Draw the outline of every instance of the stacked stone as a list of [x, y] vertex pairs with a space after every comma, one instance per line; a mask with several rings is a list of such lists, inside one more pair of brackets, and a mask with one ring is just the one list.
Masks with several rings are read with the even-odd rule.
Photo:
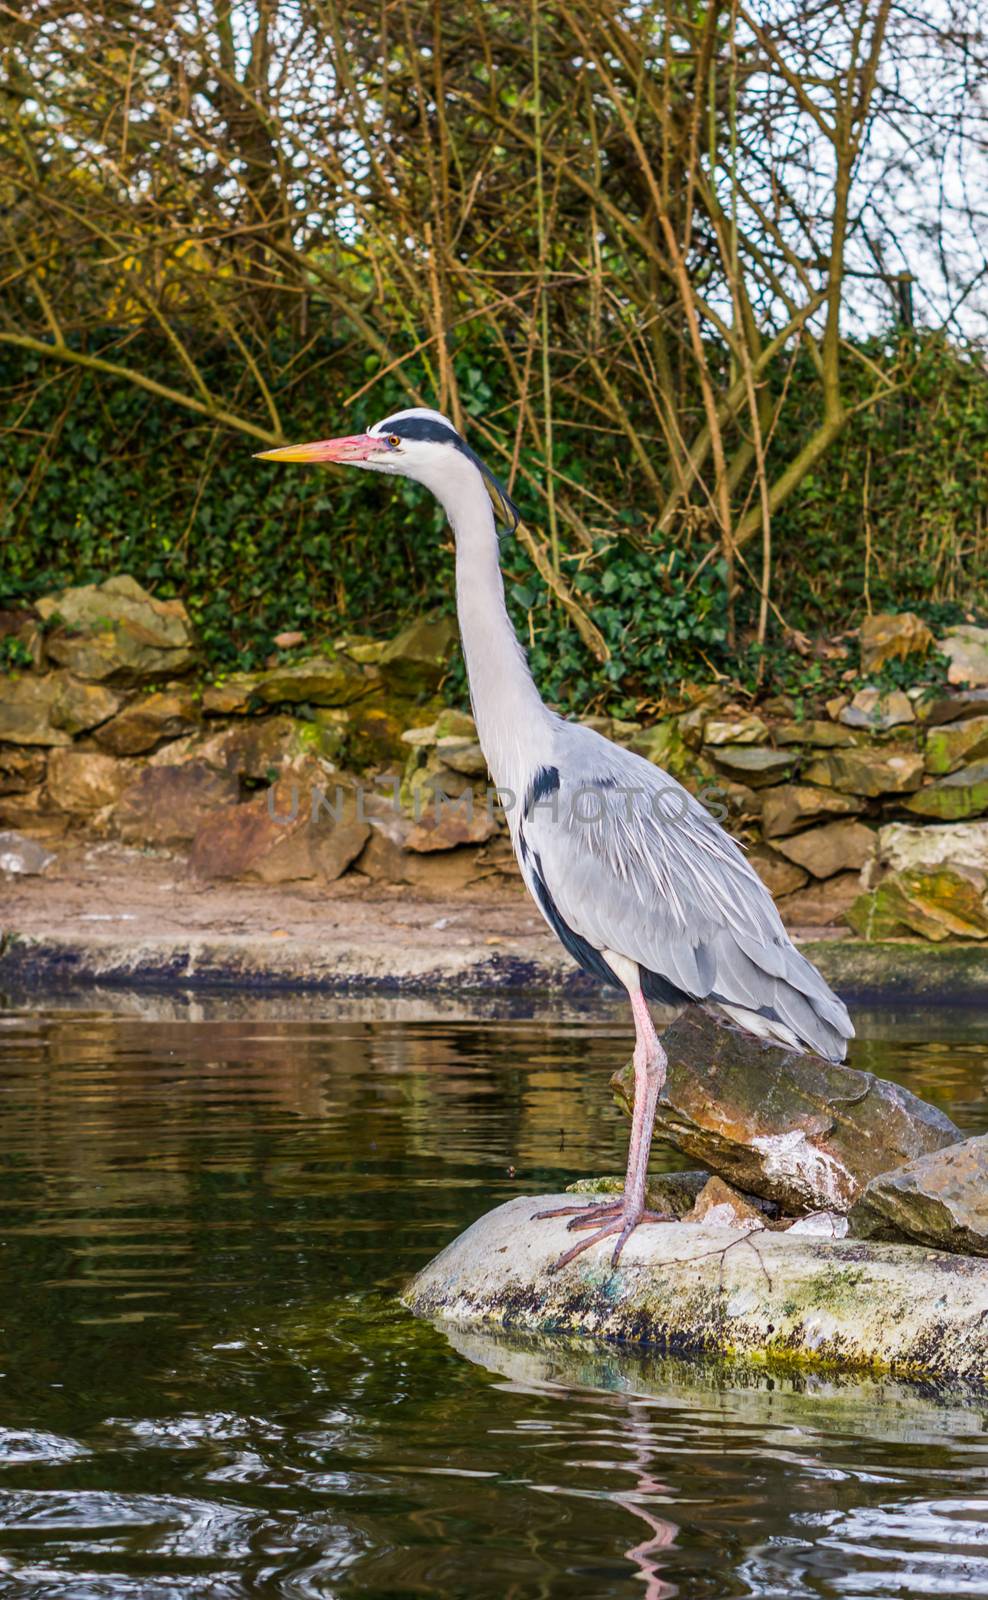
[[[440, 691], [456, 636], [452, 618], [421, 617], [389, 642], [350, 636], [308, 649], [302, 635], [285, 635], [266, 669], [203, 684], [193, 625], [180, 601], [157, 601], [127, 576], [45, 597], [31, 610], [0, 615], [0, 637], [19, 641], [18, 657], [34, 663], [0, 674], [0, 827], [55, 842], [64, 835], [118, 838], [128, 845], [187, 852], [201, 877], [253, 878], [272, 883], [356, 873], [377, 884], [404, 884], [440, 892], [514, 877], [510, 852], [471, 717], [443, 707]], [[722, 687], [696, 688], [685, 696], [685, 708], [648, 725], [604, 717], [587, 720], [685, 783], [742, 839], [789, 925], [804, 930], [850, 926], [860, 938], [988, 939], [988, 793], [988, 630], [965, 624], [937, 642], [949, 661], [949, 690], [880, 693], [876, 687], [828, 701], [824, 714], [805, 718], [785, 696], [768, 697], [756, 710], [737, 705]], [[921, 620], [909, 613], [868, 618], [860, 630], [862, 669], [875, 675], [892, 659], [924, 655], [935, 641]]]

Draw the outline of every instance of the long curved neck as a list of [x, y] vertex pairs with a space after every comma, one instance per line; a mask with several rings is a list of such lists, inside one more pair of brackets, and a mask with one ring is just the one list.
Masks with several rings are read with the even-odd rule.
[[456, 543], [456, 595], [461, 638], [480, 743], [497, 784], [511, 788], [527, 782], [531, 767], [538, 759], [538, 733], [552, 719], [540, 696], [506, 610], [496, 529], [490, 500], [478, 470], [465, 458], [445, 479], [439, 495], [454, 531]]

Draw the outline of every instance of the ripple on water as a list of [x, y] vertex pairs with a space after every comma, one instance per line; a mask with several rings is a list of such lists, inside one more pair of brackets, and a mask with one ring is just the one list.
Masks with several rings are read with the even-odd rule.
[[[622, 1167], [626, 1129], [607, 1092], [607, 1075], [627, 1049], [626, 1021], [608, 1010], [487, 1019], [417, 1014], [286, 996], [253, 1017], [248, 1003], [142, 998], [137, 1015], [115, 1016], [110, 1002], [40, 1010], [26, 1002], [0, 1015], [0, 1244], [7, 1288], [0, 1308], [0, 1590], [5, 1600], [135, 1600], [165, 1594], [208, 1600], [359, 1595], [624, 1597], [708, 1599], [988, 1595], [988, 1448], [985, 1397], [891, 1383], [677, 1362], [589, 1344], [447, 1332], [411, 1320], [394, 1298], [405, 1278], [473, 1217], [511, 1195]], [[927, 1016], [861, 1020], [856, 1061], [932, 1096], [967, 1128], [983, 1126], [988, 1052], [981, 1024]]]

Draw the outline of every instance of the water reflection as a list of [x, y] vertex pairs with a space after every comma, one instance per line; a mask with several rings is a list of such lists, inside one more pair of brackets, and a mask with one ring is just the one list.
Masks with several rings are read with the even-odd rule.
[[[399, 1285], [470, 1219], [506, 1197], [622, 1166], [626, 1131], [605, 1084], [630, 1042], [622, 1011], [532, 1008], [476, 1017], [448, 1003], [440, 1008], [279, 996], [264, 1000], [64, 995], [42, 1012], [28, 996], [10, 1000], [0, 1022], [0, 1590], [13, 1597], [285, 1596], [685, 1597], [987, 1594], [984, 1402], [969, 1395], [922, 1394], [901, 1385], [802, 1380], [651, 1360], [604, 1349], [446, 1335], [407, 1316], [395, 1300]], [[963, 1015], [870, 1020], [855, 1045], [856, 1061], [925, 1090], [968, 1127], [983, 1126], [988, 1028]]]
[[[600, 1474], [598, 1493], [646, 1523], [651, 1536], [625, 1550], [649, 1597], [664, 1597], [680, 1592], [664, 1578], [679, 1528], [659, 1511], [682, 1504], [687, 1483], [693, 1494], [709, 1473], [706, 1501], [723, 1516], [731, 1495], [754, 1510], [768, 1461], [790, 1470], [790, 1500], [774, 1508], [779, 1529], [765, 1538], [765, 1525], [739, 1552], [737, 1572], [745, 1593], [768, 1596], [813, 1593], [982, 1595], [988, 1593], [988, 1499], [982, 1490], [988, 1473], [988, 1400], [965, 1389], [934, 1389], [892, 1380], [765, 1372], [727, 1362], [696, 1363], [617, 1350], [591, 1342], [442, 1327], [458, 1353], [504, 1381], [497, 1385], [504, 1394], [552, 1397], [567, 1409], [567, 1461]], [[970, 1493], [929, 1500], [912, 1493], [949, 1462], [960, 1462]], [[630, 1489], [610, 1490], [606, 1479], [619, 1462], [601, 1457], [602, 1403], [612, 1446], [622, 1446], [622, 1467], [636, 1479]], [[807, 1480], [833, 1490], [838, 1504], [801, 1508]], [[750, 1463], [751, 1498], [741, 1497], [733, 1463]], [[861, 1486], [875, 1504], [848, 1503], [848, 1486]], [[565, 1485], [542, 1485], [554, 1493], [567, 1493]]]

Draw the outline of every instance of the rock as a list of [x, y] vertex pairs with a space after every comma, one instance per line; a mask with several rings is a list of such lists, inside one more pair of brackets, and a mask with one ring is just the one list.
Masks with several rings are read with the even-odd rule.
[[479, 845], [490, 839], [498, 831], [492, 808], [484, 802], [475, 802], [472, 792], [468, 790], [464, 796], [448, 801], [439, 800], [435, 806], [423, 807], [420, 818], [407, 834], [406, 849], [416, 853], [427, 853], [449, 850], [462, 845]]
[[840, 713], [849, 702], [849, 696], [845, 695], [838, 695], [825, 701], [825, 707], [828, 716], [835, 722], [839, 719]]
[[[556, 1383], [568, 1336], [586, 1336], [574, 1382], [585, 1381], [588, 1362], [596, 1382], [615, 1387], [614, 1358], [600, 1362], [600, 1351], [639, 1345], [655, 1356], [731, 1355], [763, 1362], [777, 1355], [800, 1371], [811, 1367], [873, 1369], [886, 1382], [889, 1373], [928, 1378], [966, 1377], [980, 1384], [988, 1367], [988, 1268], [979, 1261], [883, 1241], [807, 1238], [788, 1230], [758, 1233], [681, 1221], [640, 1227], [631, 1233], [616, 1269], [611, 1266], [613, 1239], [601, 1241], [558, 1272], [553, 1264], [575, 1242], [565, 1216], [533, 1222], [534, 1213], [573, 1204], [573, 1195], [516, 1196], [474, 1223], [416, 1275], [403, 1291], [402, 1300], [417, 1315], [449, 1325], [451, 1337], [476, 1361], [485, 1357], [469, 1342], [478, 1326], [504, 1330], [487, 1361], [509, 1360], [512, 1336], [551, 1335], [552, 1363], [545, 1376]], [[525, 1361], [541, 1342], [529, 1337], [521, 1346]], [[534, 1374], [529, 1366], [511, 1376], [529, 1384]], [[661, 1393], [668, 1402], [670, 1376], [664, 1373]], [[777, 1420], [778, 1393], [773, 1393], [772, 1421]], [[631, 1387], [643, 1388], [637, 1373]]]
[[938, 649], [949, 658], [948, 679], [949, 684], [976, 687], [988, 687], [988, 628], [964, 624], [948, 629], [946, 635], [938, 641]]
[[[375, 766], [402, 764], [408, 749], [403, 743], [404, 718], [386, 706], [368, 698], [347, 709], [342, 741], [335, 754], [324, 744], [322, 753], [333, 759], [345, 752], [348, 768], [358, 771]], [[317, 721], [331, 712], [316, 713]]]
[[[679, 1220], [691, 1213], [698, 1197], [710, 1181], [710, 1174], [704, 1171], [657, 1173], [649, 1175], [646, 1192], [646, 1204], [649, 1209], [667, 1213]], [[566, 1186], [566, 1194], [611, 1195], [618, 1196], [623, 1193], [625, 1177], [616, 1175], [611, 1177], [599, 1177], [579, 1180]]]
[[786, 1231], [797, 1236], [818, 1236], [828, 1239], [841, 1239], [847, 1236], [850, 1230], [849, 1217], [831, 1211], [823, 1210], [808, 1215], [793, 1222]]
[[812, 828], [797, 835], [777, 841], [776, 848], [790, 861], [819, 879], [832, 878], [837, 872], [860, 871], [875, 850], [875, 833], [863, 824], [852, 820], [843, 820]]
[[44, 779], [46, 768], [46, 755], [36, 748], [0, 745], [0, 796], [21, 794], [40, 785]]
[[46, 637], [46, 649], [50, 657], [80, 678], [91, 681], [134, 685], [178, 677], [195, 663], [196, 655], [194, 635], [186, 609], [179, 600], [157, 601], [130, 576], [118, 576], [100, 584], [68, 589], [37, 601], [37, 610], [44, 620], [58, 627]]
[[[189, 758], [204, 762], [216, 769], [256, 783], [269, 784], [277, 779], [283, 767], [306, 753], [311, 743], [322, 746], [319, 725], [302, 722], [287, 715], [272, 715], [241, 721], [204, 739], [187, 741]], [[161, 762], [178, 759], [178, 747], [170, 746], [160, 753]]]
[[414, 751], [435, 750], [436, 760], [429, 763], [428, 770], [424, 775], [439, 777], [445, 784], [445, 775], [451, 772], [470, 778], [486, 777], [488, 771], [486, 761], [477, 739], [476, 725], [471, 715], [455, 710], [448, 709], [441, 712], [434, 723], [404, 730], [400, 736], [402, 745]]
[[291, 650], [304, 644], [306, 636], [300, 631], [287, 631], [274, 636], [273, 641], [274, 646], [280, 650]]
[[873, 797], [889, 794], [906, 794], [918, 789], [923, 777], [923, 757], [915, 751], [859, 747], [851, 749], [836, 750], [811, 762], [802, 775], [807, 783], [828, 786], [842, 793]]
[[125, 791], [115, 809], [113, 819], [123, 841], [141, 846], [169, 846], [186, 844], [193, 839], [202, 823], [211, 813], [235, 800], [238, 794], [237, 780], [232, 775], [215, 771], [203, 762], [193, 761], [183, 765], [148, 765]]
[[[777, 1202], [788, 1213], [825, 1209], [846, 1212], [872, 1176], [961, 1139], [960, 1132], [944, 1114], [893, 1083], [755, 1038], [718, 1022], [698, 1008], [685, 1011], [661, 1036], [670, 1066], [655, 1125], [657, 1135], [741, 1189]], [[633, 1075], [630, 1063], [610, 1080], [617, 1098], [629, 1113], [633, 1094]]]
[[803, 722], [792, 720], [778, 723], [773, 730], [775, 742], [781, 746], [799, 745], [827, 748], [852, 747], [858, 742], [855, 735], [850, 729], [831, 722], [809, 719]]
[[949, 938], [985, 939], [988, 935], [988, 876], [973, 867], [940, 867], [908, 869], [886, 875], [876, 888], [858, 897], [846, 915], [849, 924], [863, 939], [874, 941], [917, 934], [934, 942], [941, 942]]
[[403, 731], [402, 736], [402, 743], [414, 750], [430, 749], [435, 746], [437, 738], [437, 722], [410, 728]]
[[365, 635], [349, 635], [335, 641], [335, 647], [347, 655], [354, 661], [363, 665], [377, 665], [389, 642]]
[[603, 737], [629, 748], [632, 742], [640, 738], [645, 731], [639, 722], [607, 715], [593, 714], [578, 718], [579, 725], [600, 733]]
[[988, 1136], [983, 1134], [921, 1157], [875, 1177], [856, 1201], [849, 1218], [854, 1235], [867, 1238], [906, 1237], [936, 1249], [981, 1256], [988, 1256]]
[[928, 727], [939, 726], [975, 716], [988, 715], [988, 688], [950, 694], [931, 700], [921, 707], [922, 719]]
[[791, 774], [796, 759], [795, 754], [755, 745], [728, 745], [714, 748], [711, 753], [717, 766], [731, 777], [743, 782], [754, 789], [775, 783]]
[[[516, 858], [508, 834], [502, 830], [474, 852], [476, 863], [475, 881], [493, 884], [499, 887], [510, 887], [521, 892], [523, 888]], [[444, 859], [440, 856], [433, 855], [418, 858], [424, 861], [434, 861]]]
[[[761, 818], [763, 795], [772, 791], [757, 792], [745, 785], [721, 777], [716, 785], [703, 791], [701, 801], [719, 822], [726, 820], [722, 812], [726, 812], [726, 817], [741, 825]], [[719, 802], [721, 810], [713, 811], [710, 800]]]
[[479, 743], [466, 741], [453, 735], [437, 738], [436, 749], [439, 759], [444, 766], [452, 771], [468, 777], [485, 777], [488, 771], [486, 759]]
[[196, 832], [189, 865], [198, 876], [209, 879], [252, 879], [271, 884], [316, 878], [332, 881], [340, 876], [361, 853], [370, 836], [370, 825], [357, 815], [353, 792], [328, 783], [316, 769], [304, 769], [281, 778], [273, 787], [246, 804], [229, 806], [205, 819]]
[[96, 812], [107, 806], [115, 805], [126, 787], [134, 778], [132, 764], [119, 761], [108, 755], [93, 750], [57, 749], [52, 752], [47, 768], [47, 787], [50, 800], [58, 810], [72, 814], [84, 814]]
[[319, 656], [304, 662], [275, 668], [253, 676], [252, 697], [264, 704], [288, 703], [335, 707], [349, 705], [373, 690], [375, 680], [344, 657]]
[[844, 872], [825, 880], [811, 882], [807, 887], [790, 894], [779, 900], [778, 909], [788, 929], [830, 929], [845, 922], [849, 911], [860, 895], [861, 881], [859, 872]]
[[707, 1182], [698, 1196], [692, 1209], [686, 1216], [686, 1221], [747, 1231], [765, 1228], [766, 1220], [764, 1213], [721, 1178], [713, 1176]]
[[98, 728], [116, 714], [123, 702], [123, 696], [100, 684], [80, 682], [66, 673], [53, 674], [59, 685], [51, 712], [52, 725], [74, 736]]
[[206, 715], [243, 715], [261, 710], [261, 703], [256, 696], [257, 674], [249, 673], [237, 673], [229, 676], [205, 688], [202, 700], [202, 709]]
[[676, 727], [682, 741], [689, 750], [698, 751], [702, 745], [705, 726], [710, 717], [711, 707], [719, 704], [720, 700], [715, 700], [710, 704], [700, 704], [681, 714], [676, 718]]
[[295, 720], [299, 747], [333, 765], [342, 764], [353, 732], [354, 718], [363, 707], [370, 707], [370, 701], [361, 701], [350, 707], [311, 707], [311, 721]]
[[831, 789], [803, 784], [790, 784], [767, 790], [763, 798], [762, 811], [763, 832], [767, 839], [791, 834], [826, 817], [854, 814], [864, 809], [864, 802]]
[[434, 693], [442, 680], [457, 634], [456, 621], [447, 616], [417, 618], [387, 644], [380, 656], [378, 666], [385, 684], [392, 692], [408, 698], [416, 698]]
[[436, 739], [456, 737], [468, 742], [476, 742], [478, 738], [476, 724], [471, 714], [456, 709], [446, 708], [440, 712], [434, 724]]
[[29, 831], [33, 834], [59, 834], [65, 831], [67, 817], [52, 808], [46, 785], [41, 785], [7, 796], [0, 795], [0, 828], [21, 831]]
[[749, 862], [774, 898], [790, 894], [807, 883], [807, 872], [766, 846], [762, 845], [753, 848], [748, 854]]
[[191, 691], [183, 688], [173, 688], [139, 696], [121, 712], [96, 730], [95, 741], [104, 749], [118, 756], [138, 755], [152, 750], [165, 740], [176, 739], [196, 726], [198, 719], [197, 703]]
[[988, 761], [981, 761], [965, 767], [923, 788], [905, 803], [905, 809], [915, 814], [939, 818], [944, 821], [958, 821], [988, 812]]
[[905, 659], [912, 654], [925, 655], [933, 642], [933, 636], [929, 628], [914, 612], [882, 613], [868, 617], [862, 622], [859, 633], [862, 671], [866, 673], [877, 672], [891, 660]]
[[100, 685], [82, 683], [66, 672], [60, 671], [41, 676], [27, 675], [0, 675], [0, 739], [23, 745], [68, 746], [74, 736], [97, 727], [115, 714], [122, 703], [122, 696]]
[[398, 884], [411, 882], [412, 861], [405, 848], [405, 840], [412, 827], [405, 818], [394, 818], [392, 826], [386, 818], [370, 816], [370, 832], [366, 843], [353, 866], [373, 882]]
[[988, 715], [972, 718], [930, 730], [926, 737], [925, 762], [927, 771], [937, 775], [948, 774], [967, 764], [988, 757]]
[[664, 721], [642, 730], [629, 741], [629, 748], [677, 779], [681, 779], [693, 765], [693, 756], [679, 726], [681, 719]]
[[45, 874], [57, 858], [36, 841], [13, 831], [0, 831], [0, 874], [7, 876], [36, 876]]
[[469, 888], [482, 881], [516, 876], [515, 868], [496, 853], [503, 844], [510, 848], [508, 842], [497, 835], [486, 849], [463, 845], [414, 851], [406, 846], [419, 826], [389, 810], [384, 814], [370, 816], [371, 832], [367, 844], [353, 866], [374, 882], [406, 884], [428, 896], [443, 896]]
[[946, 865], [984, 870], [988, 864], [988, 821], [952, 824], [919, 826], [903, 823], [890, 823], [877, 830], [876, 861], [878, 865], [896, 871], [913, 868], [934, 868]]
[[71, 733], [54, 725], [52, 717], [63, 683], [57, 674], [42, 677], [19, 675], [0, 676], [0, 740], [19, 745], [68, 746], [71, 742]]
[[401, 803], [413, 813], [415, 820], [436, 818], [447, 807], [456, 802], [465, 807], [477, 805], [485, 809], [486, 801], [483, 795], [474, 795], [475, 780], [441, 765], [435, 746], [423, 759], [423, 752], [417, 752], [407, 761], [401, 787]]
[[755, 745], [762, 744], [768, 737], [768, 728], [761, 718], [755, 715], [742, 715], [731, 718], [712, 718], [706, 721], [703, 728], [703, 743], [710, 746]]
[[907, 695], [899, 690], [884, 694], [874, 688], [865, 688], [854, 695], [850, 704], [841, 710], [839, 717], [841, 723], [851, 728], [860, 728], [875, 731], [884, 731], [897, 726], [913, 723], [916, 719], [912, 705]]

